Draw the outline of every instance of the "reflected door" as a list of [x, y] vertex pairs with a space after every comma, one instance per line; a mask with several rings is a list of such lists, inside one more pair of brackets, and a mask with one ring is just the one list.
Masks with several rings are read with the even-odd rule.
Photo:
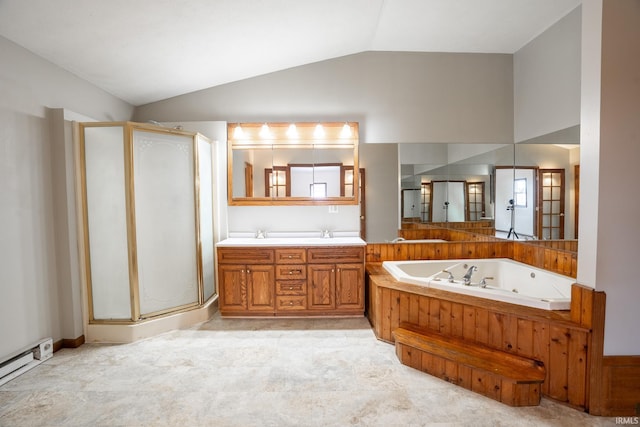
[[431, 183], [421, 183], [421, 218], [422, 222], [432, 222], [432, 196]]
[[484, 182], [466, 182], [467, 210], [467, 214], [466, 221], [477, 221], [485, 216], [484, 189]]
[[420, 189], [406, 189], [402, 191], [401, 195], [402, 201], [402, 210], [401, 214], [403, 220], [413, 221], [420, 218], [420, 212], [419, 214], [420, 207]]
[[538, 191], [539, 195], [538, 200], [538, 222], [541, 238], [547, 240], [564, 239], [564, 233], [565, 175], [564, 169], [540, 169], [538, 179], [539, 186]]

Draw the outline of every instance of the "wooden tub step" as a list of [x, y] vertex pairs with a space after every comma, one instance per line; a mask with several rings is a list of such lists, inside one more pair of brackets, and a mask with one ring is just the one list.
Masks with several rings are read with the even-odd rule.
[[403, 323], [394, 331], [396, 351], [399, 360], [404, 364], [511, 406], [535, 406], [540, 404], [540, 388], [545, 379], [545, 369], [542, 362], [494, 349], [484, 345], [460, 338], [446, 335], [413, 325]]

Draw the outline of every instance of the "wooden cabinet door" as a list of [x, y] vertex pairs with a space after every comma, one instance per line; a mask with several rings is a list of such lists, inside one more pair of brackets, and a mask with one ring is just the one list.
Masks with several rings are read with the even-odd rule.
[[273, 311], [275, 308], [274, 294], [275, 280], [275, 270], [273, 265], [251, 265], [247, 267], [247, 294], [248, 298], [247, 309], [251, 311]]
[[363, 264], [336, 264], [336, 309], [347, 308], [353, 308], [355, 309], [364, 308], [363, 281]]
[[335, 264], [317, 264], [308, 266], [308, 307], [310, 310], [319, 309], [335, 309]]
[[242, 265], [219, 265], [219, 269], [220, 275], [219, 279], [220, 283], [220, 310], [247, 310], [246, 266]]

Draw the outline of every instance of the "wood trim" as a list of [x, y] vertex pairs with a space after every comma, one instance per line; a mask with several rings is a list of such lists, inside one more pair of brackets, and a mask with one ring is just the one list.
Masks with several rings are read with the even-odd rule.
[[[588, 354], [590, 368], [589, 375], [589, 398], [587, 406], [588, 411], [593, 415], [606, 415], [604, 403], [604, 392], [605, 380], [603, 376], [604, 332], [606, 300], [605, 292], [597, 292], [593, 290], [593, 301], [591, 309], [591, 319], [592, 331]], [[588, 317], [587, 313], [584, 317]]]
[[65, 338], [54, 342], [53, 345], [53, 351], [54, 353], [64, 348], [77, 348], [81, 346], [81, 345], [85, 343], [85, 336], [81, 334], [78, 338], [70, 339]]

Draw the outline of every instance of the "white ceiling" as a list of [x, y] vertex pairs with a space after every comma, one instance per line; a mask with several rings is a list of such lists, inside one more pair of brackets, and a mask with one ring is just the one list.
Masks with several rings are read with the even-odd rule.
[[301, 65], [365, 51], [413, 51], [513, 53], [580, 4], [581, 0], [57, 0], [0, 0], [0, 35], [134, 105], [139, 105], [218, 85]]

